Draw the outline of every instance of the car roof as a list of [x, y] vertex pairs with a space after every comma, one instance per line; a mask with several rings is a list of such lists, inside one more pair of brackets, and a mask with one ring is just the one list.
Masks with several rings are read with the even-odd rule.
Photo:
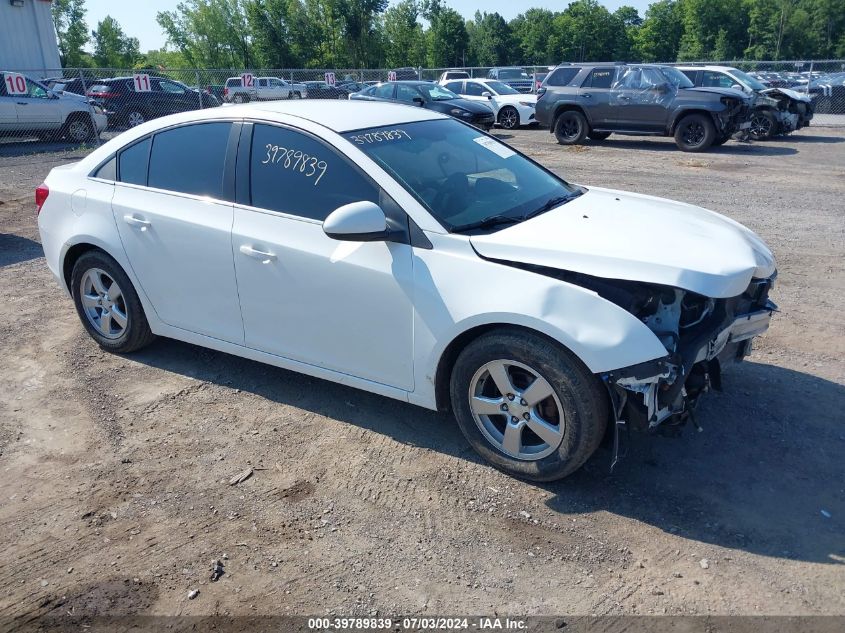
[[728, 71], [737, 70], [735, 67], [718, 65], [694, 65], [696, 64], [680, 65], [680, 64], [675, 66], [676, 68], [690, 70], [705, 70], [724, 71]]
[[195, 111], [175, 116], [184, 117], [186, 121], [199, 121], [234, 116], [247, 118], [251, 117], [282, 122], [290, 122], [289, 116], [313, 122], [335, 132], [342, 133], [363, 128], [387, 126], [449, 117], [428, 109], [385, 101], [341, 100], [300, 100], [286, 101], [281, 100], [254, 103]]

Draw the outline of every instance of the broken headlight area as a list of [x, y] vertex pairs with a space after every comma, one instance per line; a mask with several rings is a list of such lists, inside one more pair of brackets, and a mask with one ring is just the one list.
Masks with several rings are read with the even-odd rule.
[[742, 360], [750, 351], [752, 338], [768, 330], [771, 314], [777, 307], [767, 298], [774, 281], [773, 277], [766, 279], [754, 279], [741, 295], [726, 299], [714, 299], [674, 288], [639, 285], [639, 297], [626, 308], [645, 323], [662, 342], [668, 354], [664, 357], [633, 366], [606, 372], [601, 376], [608, 386], [617, 424], [628, 424], [633, 429], [666, 432], [675, 432], [688, 421], [698, 427], [693, 412], [700, 396], [711, 389], [721, 390], [721, 369], [724, 364]]
[[716, 117], [716, 121], [720, 134], [729, 135], [741, 129], [742, 124], [748, 119], [750, 111], [750, 101], [731, 97], [723, 96], [720, 101], [726, 108]]

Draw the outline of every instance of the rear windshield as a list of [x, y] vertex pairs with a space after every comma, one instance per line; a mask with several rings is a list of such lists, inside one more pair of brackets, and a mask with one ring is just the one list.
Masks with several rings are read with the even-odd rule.
[[521, 69], [502, 69], [498, 71], [498, 79], [529, 79], [529, 77], [525, 71]]

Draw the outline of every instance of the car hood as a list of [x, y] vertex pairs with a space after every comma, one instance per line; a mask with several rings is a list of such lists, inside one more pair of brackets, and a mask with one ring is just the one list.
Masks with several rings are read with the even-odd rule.
[[510, 104], [517, 105], [521, 102], [531, 102], [532, 104], [536, 104], [536, 95], [528, 94], [509, 95], [496, 95], [492, 98], [499, 104]]
[[460, 108], [476, 114], [489, 114], [492, 110], [486, 103], [480, 102], [476, 102], [460, 98], [438, 101], [431, 101], [426, 104], [433, 109], [443, 112], [448, 113], [451, 108]]
[[686, 88], [681, 90], [713, 93], [731, 97], [746, 101], [748, 100], [748, 96], [742, 91], [731, 88], [705, 87], [694, 87], [692, 88]]
[[746, 289], [752, 278], [767, 278], [775, 272], [774, 257], [763, 241], [749, 229], [726, 217], [696, 206], [654, 197], [600, 188], [592, 188], [581, 196], [537, 217], [490, 234], [472, 236], [469, 241], [482, 257], [502, 261], [535, 265], [607, 278], [628, 280], [672, 286], [713, 298], [736, 297]]
[[809, 96], [787, 88], [769, 88], [761, 91], [763, 94], [767, 95], [776, 94], [781, 94], [795, 100], [809, 103], [811, 100]]

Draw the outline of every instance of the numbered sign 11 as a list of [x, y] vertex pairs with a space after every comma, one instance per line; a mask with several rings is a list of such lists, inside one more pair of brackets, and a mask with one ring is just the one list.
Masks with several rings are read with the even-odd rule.
[[27, 84], [25, 76], [19, 73], [4, 73], [4, 83], [8, 94], [13, 95], [28, 95]]
[[397, 81], [397, 75], [395, 71], [389, 71], [388, 76], [388, 80], [389, 82], [393, 82]]
[[133, 84], [135, 92], [147, 92], [151, 91], [150, 79], [148, 74], [133, 74]]
[[254, 76], [250, 73], [244, 73], [240, 75], [242, 87], [247, 88], [254, 88]]
[[334, 72], [326, 72], [325, 75], [325, 82], [330, 86], [335, 86], [336, 81]]

